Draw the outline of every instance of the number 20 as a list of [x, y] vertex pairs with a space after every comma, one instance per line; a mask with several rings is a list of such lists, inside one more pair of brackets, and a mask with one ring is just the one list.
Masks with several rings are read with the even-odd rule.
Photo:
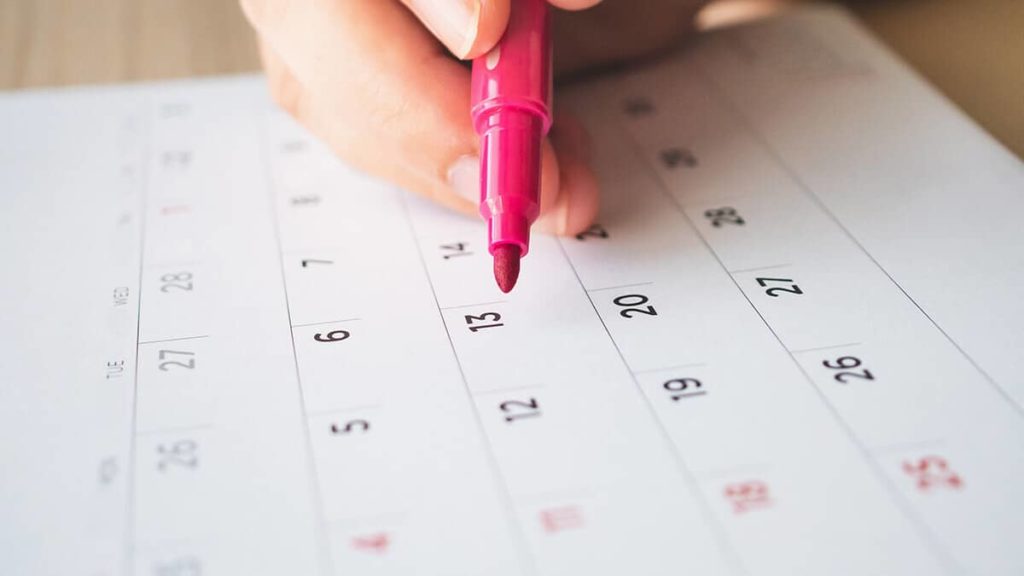
[[619, 311], [620, 316], [627, 318], [633, 318], [638, 314], [656, 316], [659, 315], [652, 305], [643, 306], [649, 302], [649, 298], [640, 294], [630, 294], [616, 297], [612, 302], [623, 309]]

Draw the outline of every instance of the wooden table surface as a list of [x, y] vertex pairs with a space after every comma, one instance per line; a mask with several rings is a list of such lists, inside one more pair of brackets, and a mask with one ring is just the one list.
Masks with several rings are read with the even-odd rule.
[[[106, 83], [254, 71], [260, 69], [253, 36], [235, 0], [1, 0], [0, 5], [0, 89]], [[875, 33], [1005, 145], [1024, 158], [1024, 0], [846, 0], [848, 4]]]

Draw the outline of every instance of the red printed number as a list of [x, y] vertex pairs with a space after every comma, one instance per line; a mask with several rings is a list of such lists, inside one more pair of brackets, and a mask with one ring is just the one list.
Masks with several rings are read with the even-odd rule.
[[724, 497], [732, 504], [734, 514], [742, 514], [752, 510], [770, 507], [773, 504], [768, 485], [761, 481], [754, 480], [726, 485], [723, 492]]
[[584, 524], [584, 518], [580, 509], [575, 506], [560, 507], [545, 509], [540, 512], [540, 521], [543, 528], [547, 533], [555, 533], [567, 530], [582, 528]]
[[387, 533], [379, 533], [375, 534], [352, 537], [352, 547], [357, 550], [379, 554], [386, 554], [389, 544], [389, 538]]
[[964, 483], [962, 478], [952, 469], [944, 458], [938, 456], [930, 455], [915, 460], [907, 460], [902, 463], [903, 471], [914, 480], [918, 490], [922, 492], [928, 492], [938, 488], [961, 489]]

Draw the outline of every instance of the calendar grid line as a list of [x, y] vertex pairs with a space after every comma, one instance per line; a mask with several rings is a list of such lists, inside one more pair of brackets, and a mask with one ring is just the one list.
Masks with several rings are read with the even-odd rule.
[[742, 288], [734, 275], [730, 273], [720, 255], [711, 245], [687, 213], [685, 209], [647, 160], [634, 136], [628, 130], [621, 128], [626, 140], [631, 144], [630, 149], [641, 164], [654, 172], [654, 177], [657, 187], [682, 216], [689, 227], [696, 235], [755, 313], [769, 331], [779, 347], [786, 352], [792, 362], [800, 371], [808, 385], [824, 407], [832, 416], [853, 446], [857, 449], [863, 460], [876, 478], [889, 493], [889, 497], [904, 515], [915, 527], [935, 558], [945, 566], [947, 573], [954, 574], [962, 571], [952, 558], [948, 556], [936, 536], [894, 484], [885, 474], [866, 446], [857, 436], [852, 427], [816, 385], [810, 375], [786, 346], [780, 336]]
[[791, 262], [784, 264], [780, 264], [765, 266], [732, 270], [727, 270], [731, 274], [739, 274], [758, 271], [766, 270], [783, 268], [792, 266]]
[[193, 336], [182, 337], [163, 339], [157, 339], [145, 341], [140, 341], [138, 345], [146, 345], [151, 344], [171, 342], [191, 340], [200, 339], [204, 339], [209, 337], [209, 335], [199, 335]]
[[452, 310], [464, 308], [468, 308], [481, 306], [485, 306], [497, 304], [504, 304], [508, 302], [507, 300], [498, 300], [500, 301], [495, 301], [476, 303], [469, 304], [444, 307], [438, 308], [441, 310]]
[[708, 364], [704, 362], [699, 362], [695, 363], [691, 363], [652, 368], [648, 368], [631, 371], [635, 374], [643, 374], [687, 368], [691, 368], [705, 366]]
[[278, 254], [278, 267], [284, 298], [284, 305], [286, 314], [299, 402], [301, 412], [308, 470], [318, 527], [320, 566], [321, 570], [333, 576], [336, 572], [330, 552], [327, 528], [328, 524], [325, 516], [323, 494], [318, 469], [313, 451], [309, 420], [306, 408], [306, 402], [299, 365], [292, 322], [291, 304], [288, 291], [283, 245], [281, 239], [279, 219], [275, 201], [276, 183], [270, 167], [269, 139], [265, 122], [261, 134], [260, 154], [266, 175], [269, 209], [274, 239]]
[[181, 426], [136, 430], [135, 434], [138, 436], [148, 436], [173, 433], [178, 432], [183, 432], [203, 430], [209, 430], [216, 427], [212, 424], [198, 424], [200, 425]]
[[[141, 176], [138, 181], [139, 193], [138, 205], [139, 215], [139, 238], [138, 289], [134, 363], [131, 399], [132, 404], [129, 443], [128, 461], [126, 467], [126, 517], [124, 533], [125, 547], [123, 562], [123, 574], [132, 574], [136, 534], [135, 516], [138, 406], [139, 365], [145, 258], [147, 223], [146, 213], [148, 202], [150, 169], [148, 159], [152, 144], [151, 140], [153, 131], [151, 119], [147, 117], [145, 121], [145, 134], [140, 140]], [[144, 104], [148, 109], [152, 103], [147, 99], [143, 99]]]
[[585, 295], [609, 340], [630, 376], [636, 391], [639, 395], [648, 414], [651, 418], [676, 466], [689, 486], [690, 492], [698, 504], [720, 547], [723, 555], [731, 565], [734, 574], [749, 574], [728, 535], [714, 515], [710, 504], [701, 490], [695, 474], [689, 467], [648, 397], [642, 391], [637, 377], [601, 315], [597, 307], [560, 239], [556, 241], [564, 260], [572, 271], [581, 290]]
[[297, 328], [323, 325], [332, 324], [359, 321], [363, 319], [357, 317], [355, 318], [350, 318], [337, 320], [321, 321], [305, 323], [298, 324], [294, 324], [290, 327]]
[[818, 194], [811, 189], [753, 124], [747, 116], [702, 68], [698, 66], [698, 72], [705, 82], [739, 121], [743, 127], [783, 171], [835, 226], [842, 232], [933, 326], [975, 369], [998, 395], [1011, 406], [1020, 418], [1024, 419], [1024, 405], [1019, 402], [980, 365], [907, 291], [881, 264], [864, 246], [860, 241], [838, 218], [833, 211], [828, 208]]
[[531, 384], [527, 385], [506, 387], [489, 388], [480, 390], [474, 393], [474, 397], [492, 394], [503, 393], [514, 391], [531, 390], [544, 389], [547, 387], [543, 384]]
[[346, 413], [364, 411], [380, 409], [380, 405], [374, 404], [363, 404], [365, 405], [360, 405], [336, 409], [307, 410], [306, 415], [315, 417], [322, 416], [327, 416]]
[[536, 558], [527, 543], [526, 536], [520, 523], [516, 517], [513, 497], [507, 480], [501, 472], [493, 446], [487, 434], [478, 408], [473, 400], [474, 395], [470, 387], [446, 322], [439, 298], [428, 268], [421, 243], [417, 236], [408, 205], [407, 192], [398, 191], [409, 235], [415, 246], [423, 274], [430, 288], [432, 297], [447, 338], [450, 350], [458, 368], [467, 399], [473, 414], [477, 432], [486, 449], [492, 474], [498, 486], [506, 511], [506, 516], [511, 532], [516, 539], [521, 558], [525, 561], [526, 571], [531, 574], [539, 574]]
[[653, 282], [643, 282], [639, 283], [634, 283], [622, 285], [610, 286], [603, 287], [597, 288], [586, 288], [584, 285], [584, 289], [589, 292], [595, 292], [637, 287], [644, 286], [649, 286], [653, 284]]
[[800, 354], [808, 352], [826, 350], [849, 347], [855, 346], [859, 346], [863, 344], [862, 342], [853, 342], [849, 343], [839, 344], [819, 347], [789, 350], [792, 354]]

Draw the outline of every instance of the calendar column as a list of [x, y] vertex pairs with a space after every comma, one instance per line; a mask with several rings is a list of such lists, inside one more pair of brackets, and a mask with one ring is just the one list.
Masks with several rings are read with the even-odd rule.
[[285, 275], [293, 341], [324, 519], [335, 574], [521, 574], [529, 571], [512, 520], [443, 327], [398, 192], [342, 165], [329, 151], [285, 117], [275, 114], [269, 120], [269, 145], [279, 229], [281, 262]]
[[[410, 212], [415, 232], [454, 350], [520, 524], [541, 574], [567, 574], [609, 572], [658, 574], [690, 569], [697, 572], [728, 573], [732, 570], [702, 506], [659, 428], [648, 418], [646, 402], [636, 391], [629, 373], [554, 238], [535, 234], [516, 291], [505, 296], [494, 284], [483, 224], [478, 220], [456, 215], [410, 196]], [[678, 542], [687, 542], [687, 554], [681, 558], [676, 549]]]
[[[623, 356], [681, 456], [699, 480], [704, 495], [729, 534], [737, 554], [751, 573], [791, 573], [812, 566], [823, 572], [854, 570], [845, 559], [841, 567], [826, 549], [840, 545], [863, 552], [858, 559], [866, 567], [888, 566], [887, 571], [942, 570], [915, 524], [892, 507], [889, 489], [808, 383], [804, 375], [721, 263], [663, 187], [699, 201], [745, 190], [770, 190], [778, 180], [771, 171], [758, 172], [757, 147], [736, 138], [735, 123], [713, 105], [713, 99], [694, 82], [678, 87], [669, 79], [684, 75], [675, 69], [655, 78], [650, 71], [588, 92], [586, 102], [575, 98], [596, 135], [595, 163], [606, 193], [606, 205], [611, 218], [576, 239], [562, 243]], [[817, 542], [810, 547], [823, 553], [802, 555], [802, 568], [795, 568], [788, 542]], [[886, 532], [883, 547], [875, 537], [852, 528], [864, 521]], [[671, 101], [632, 87], [660, 85], [672, 94]], [[720, 155], [726, 150], [731, 158], [754, 159], [740, 169], [724, 164]], [[738, 218], [732, 211], [710, 211], [706, 220]], [[779, 419], [778, 413], [801, 414], [800, 419]], [[673, 189], [678, 180], [687, 186]]]
[[[732, 198], [728, 203], [745, 222], [740, 226], [724, 222], [716, 229], [710, 219], [695, 216], [708, 205], [686, 206], [706, 238], [786, 347], [866, 450], [887, 481], [957, 565], [977, 573], [1016, 573], [1024, 569], [1024, 553], [1005, 535], [1024, 531], [1024, 510], [1012, 506], [1011, 478], [1024, 474], [1024, 459], [1006, 456], [1024, 453], [1024, 422], [1018, 407], [992, 382], [915, 299], [933, 286], [916, 284], [912, 275], [883, 267], [886, 252], [874, 236], [890, 226], [881, 221], [902, 209], [896, 196], [916, 187], [930, 198], [927, 218], [908, 213], [898, 226], [900, 238], [929, 238], [928, 227], [942, 221], [945, 235], [951, 198], [961, 198], [962, 189], [936, 175], [910, 176], [922, 160], [919, 142], [910, 147], [900, 140], [881, 138], [869, 151], [855, 144], [860, 123], [880, 125], [879, 109], [888, 114], [912, 101], [914, 113], [934, 96], [922, 90], [915, 97], [893, 93], [884, 63], [850, 67], [849, 60], [870, 61], [867, 51], [847, 51], [826, 66], [803, 61], [778, 46], [793, 41], [767, 30], [753, 47], [765, 56], [743, 73], [724, 72], [721, 60], [730, 58], [727, 50], [711, 50], [701, 64], [720, 102], [733, 108], [739, 138], [748, 141], [775, 174], [775, 194]], [[828, 117], [833, 143], [844, 143], [850, 150], [806, 150], [808, 125], [796, 122], [784, 129], [775, 119], [793, 115], [789, 108], [767, 110], [770, 101], [794, 102], [801, 99], [801, 113], [811, 117]], [[951, 266], [964, 258], [952, 243], [947, 254], [921, 254], [918, 258], [948, 258]], [[951, 165], [961, 159], [925, 154], [933, 165]], [[789, 61], [783, 69], [766, 64], [777, 57]], [[800, 81], [780, 82], [779, 77], [796, 72]], [[765, 98], [750, 99], [750, 92], [760, 92]], [[866, 198], [884, 198], [886, 202], [866, 202]], [[830, 212], [829, 204], [843, 208], [841, 212]], [[862, 242], [850, 230], [860, 230]]]
[[251, 168], [262, 164], [261, 134], [252, 121], [267, 105], [251, 80], [228, 84], [185, 90], [166, 89], [153, 103], [140, 336], [134, 509], [135, 527], [134, 569], [137, 574], [261, 573], [317, 573], [321, 566], [313, 504], [306, 496], [281, 500], [281, 494], [308, 495], [308, 451], [302, 427], [293, 365], [286, 361], [292, 347], [274, 322], [286, 324], [267, 188], [262, 175]]

